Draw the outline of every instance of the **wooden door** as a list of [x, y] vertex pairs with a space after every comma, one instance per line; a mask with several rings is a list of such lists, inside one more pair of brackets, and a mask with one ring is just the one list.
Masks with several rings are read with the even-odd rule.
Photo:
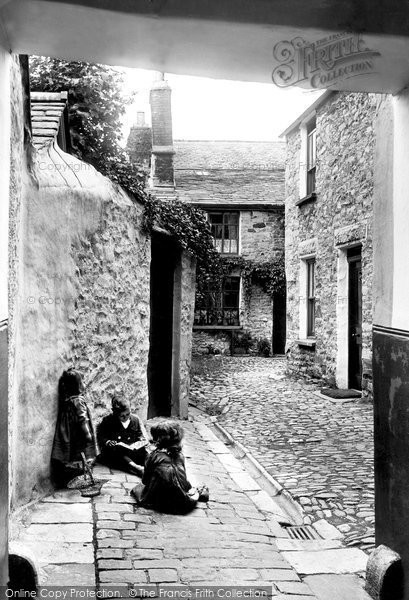
[[348, 330], [348, 349], [349, 353], [348, 362], [348, 368], [349, 388], [360, 390], [362, 389], [362, 269], [361, 252], [359, 247], [359, 250], [353, 249], [348, 257], [349, 267], [349, 287], [348, 310], [349, 317]]

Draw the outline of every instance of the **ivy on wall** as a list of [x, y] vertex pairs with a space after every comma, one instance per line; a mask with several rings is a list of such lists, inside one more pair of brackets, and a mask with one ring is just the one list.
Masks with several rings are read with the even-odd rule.
[[246, 301], [250, 299], [253, 286], [257, 285], [261, 287], [263, 291], [271, 296], [285, 294], [285, 280], [284, 255], [280, 254], [275, 260], [259, 262], [241, 257], [223, 257], [214, 249], [214, 241], [204, 211], [198, 208], [177, 200], [164, 201], [156, 199], [148, 195], [144, 200], [144, 228], [148, 233], [152, 231], [155, 225], [160, 226], [174, 236], [182, 248], [187, 250], [197, 259], [197, 296], [205, 294], [210, 284], [221, 282], [223, 277], [234, 273], [240, 275], [242, 279]]
[[271, 261], [259, 262], [240, 257], [224, 258], [215, 250], [212, 235], [206, 219], [206, 214], [200, 209], [177, 200], [166, 201], [155, 199], [146, 192], [146, 171], [139, 165], [134, 163], [120, 144], [120, 135], [122, 119], [126, 106], [132, 99], [123, 92], [124, 72], [109, 66], [79, 62], [70, 62], [52, 58], [31, 56], [30, 61], [31, 89], [42, 91], [68, 91], [68, 108], [70, 120], [70, 135], [73, 154], [92, 165], [100, 172], [122, 187], [144, 206], [144, 228], [147, 233], [151, 233], [156, 224], [173, 235], [183, 249], [187, 250], [197, 259], [197, 295], [204, 293], [209, 284], [222, 281], [223, 276], [236, 272], [241, 275], [246, 298], [250, 298], [252, 285], [258, 285], [271, 296], [285, 293], [284, 256]]

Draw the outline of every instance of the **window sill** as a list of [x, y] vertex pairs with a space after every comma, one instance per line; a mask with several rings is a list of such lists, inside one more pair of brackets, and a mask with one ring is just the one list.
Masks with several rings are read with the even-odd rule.
[[295, 205], [297, 206], [301, 206], [309, 202], [312, 202], [316, 200], [317, 196], [315, 192], [312, 193], [296, 201]]
[[307, 339], [300, 339], [296, 340], [296, 342], [298, 345], [298, 346], [311, 348], [315, 348], [316, 344], [316, 340], [313, 338], [309, 338]]
[[243, 328], [242, 326], [238, 325], [231, 326], [225, 325], [194, 325], [192, 330], [242, 330]]

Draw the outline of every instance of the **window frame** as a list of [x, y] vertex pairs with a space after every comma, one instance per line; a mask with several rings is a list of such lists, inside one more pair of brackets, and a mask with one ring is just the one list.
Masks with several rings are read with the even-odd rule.
[[315, 294], [316, 282], [316, 260], [314, 256], [310, 258], [306, 259], [306, 313], [307, 311], [306, 320], [306, 338], [315, 338], [315, 312], [316, 298]]
[[316, 162], [317, 136], [316, 119], [315, 117], [306, 123], [306, 195], [309, 196], [316, 193]]
[[[209, 327], [213, 326], [216, 327], [240, 327], [240, 311], [241, 289], [241, 276], [227, 275], [222, 278], [219, 289], [214, 288], [210, 282], [206, 291], [205, 301], [202, 306], [195, 306], [194, 325], [196, 327], [204, 326]], [[227, 296], [236, 295], [236, 301], [232, 304], [227, 304]], [[234, 280], [235, 286], [229, 289], [227, 284], [231, 284]]]
[[[207, 217], [214, 242], [214, 247], [221, 255], [232, 256], [239, 255], [240, 249], [239, 245], [240, 241], [240, 211], [218, 210], [220, 211], [207, 211]], [[234, 227], [236, 230], [236, 237], [225, 237], [226, 229], [228, 227], [229, 233]], [[235, 241], [236, 243], [236, 251], [226, 251], [226, 247], [228, 243], [230, 244]], [[221, 223], [212, 223], [211, 216], [220, 215], [222, 220]], [[228, 218], [233, 215], [237, 217], [237, 223], [228, 223]], [[218, 237], [216, 233], [216, 227], [220, 227], [221, 237]], [[220, 251], [217, 247], [217, 242], [221, 239], [221, 246]]]

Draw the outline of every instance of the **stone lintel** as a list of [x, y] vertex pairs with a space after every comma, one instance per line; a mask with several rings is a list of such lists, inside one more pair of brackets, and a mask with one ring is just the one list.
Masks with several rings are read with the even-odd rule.
[[317, 250], [318, 244], [317, 238], [310, 238], [310, 239], [300, 242], [298, 248], [298, 253], [300, 258], [305, 257], [307, 257], [315, 254]]
[[338, 247], [342, 246], [346, 246], [355, 243], [364, 241], [367, 237], [367, 228], [366, 224], [358, 224], [354, 225], [348, 226], [335, 230], [334, 235], [334, 245]]

